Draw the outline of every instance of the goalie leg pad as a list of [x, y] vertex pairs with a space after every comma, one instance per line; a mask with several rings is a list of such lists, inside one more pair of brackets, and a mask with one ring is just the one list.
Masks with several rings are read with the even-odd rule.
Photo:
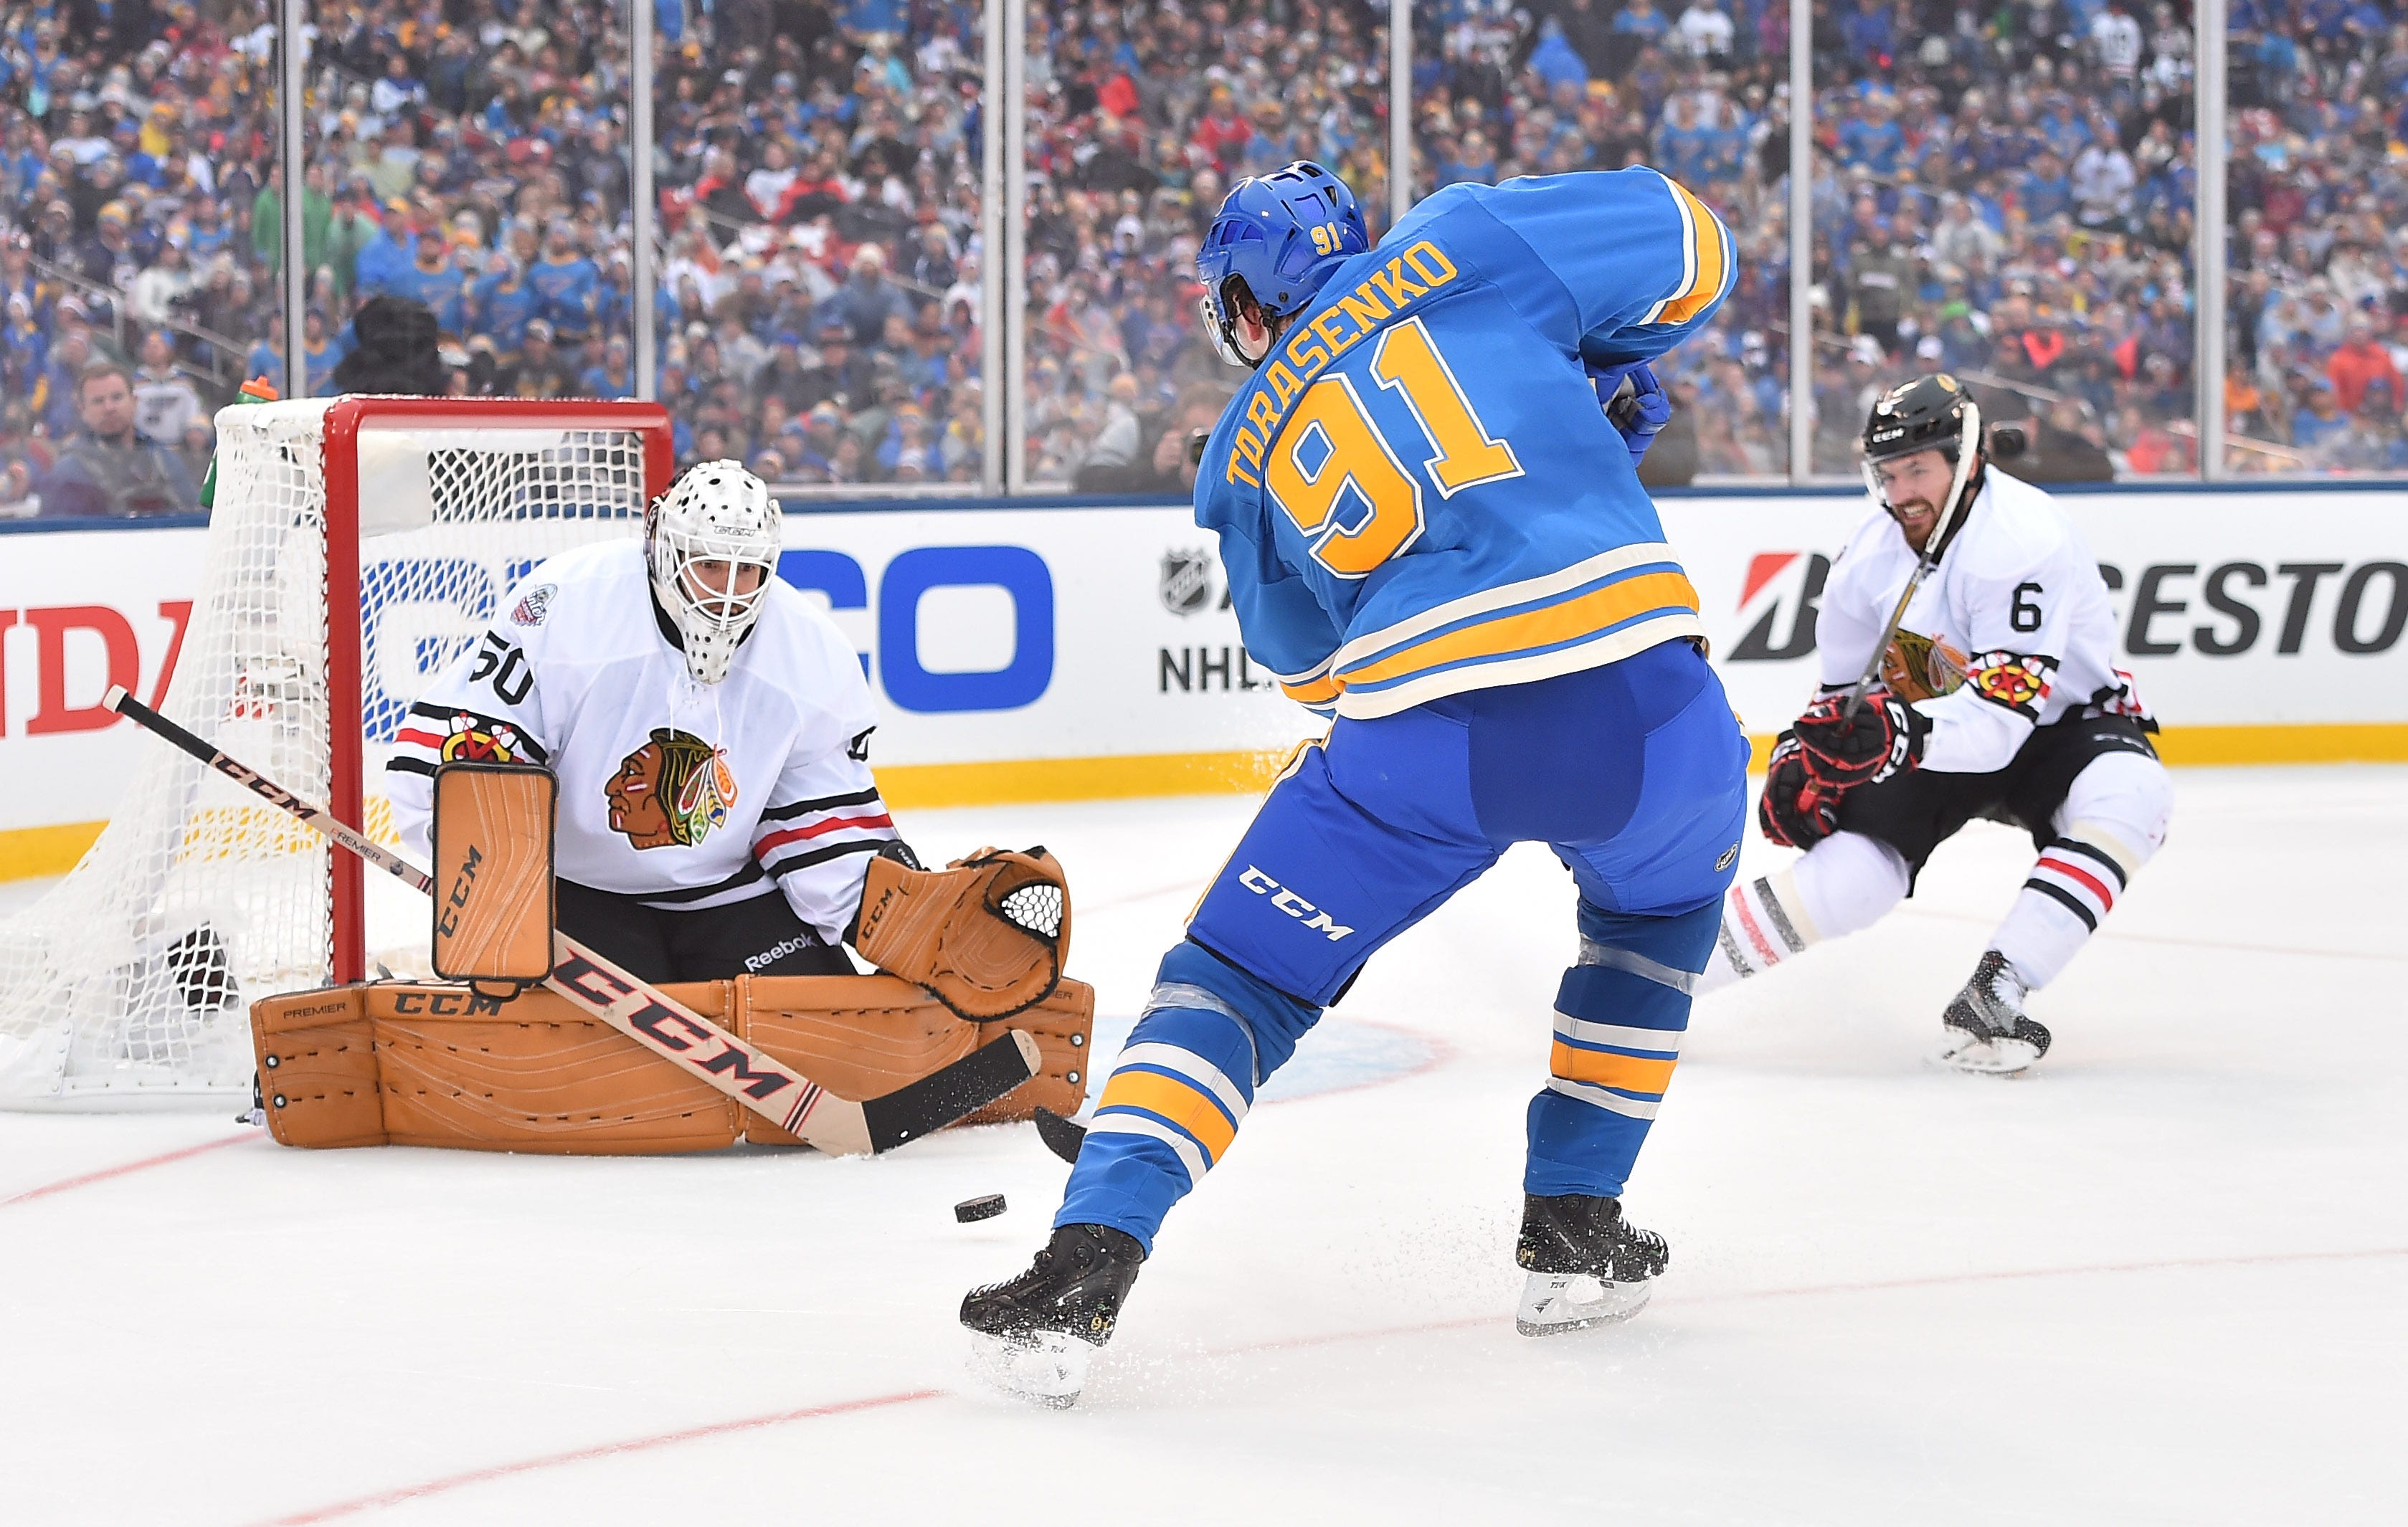
[[[1044, 1002], [1008, 1020], [968, 1025], [924, 991], [891, 975], [855, 977], [747, 978], [737, 982], [743, 1014], [741, 1035], [774, 1059], [793, 1065], [838, 1096], [857, 1100], [878, 1096], [920, 1079], [1015, 1029], [1036, 1039], [1041, 1059], [1039, 1075], [962, 1122], [972, 1124], [1026, 1120], [1039, 1104], [1066, 1115], [1078, 1111], [1085, 1097], [1094, 1007], [1093, 988], [1067, 979]], [[758, 1120], [745, 1120], [746, 1138], [752, 1143], [795, 1144], [794, 1137]]]
[[372, 1029], [364, 1010], [365, 988], [351, 986], [280, 994], [252, 1005], [253, 1049], [262, 1102], [272, 1138], [284, 1145], [309, 1148], [377, 1146], [388, 1143]]

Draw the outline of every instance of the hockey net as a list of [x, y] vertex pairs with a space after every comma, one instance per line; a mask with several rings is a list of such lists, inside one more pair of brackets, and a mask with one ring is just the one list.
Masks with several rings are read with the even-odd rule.
[[[284, 786], [392, 842], [380, 766], [403, 715], [432, 677], [478, 640], [509, 590], [543, 558], [594, 540], [638, 534], [643, 507], [667, 486], [672, 458], [665, 412], [645, 404], [348, 398], [227, 407], [218, 415], [218, 481], [198, 597], [160, 708], [170, 718]], [[146, 754], [118, 810], [79, 865], [43, 898], [0, 925], [0, 1107], [107, 1110], [249, 1100], [251, 1072], [247, 1004], [265, 994], [423, 968], [429, 910], [406, 887], [366, 884], [355, 859], [170, 747], [145, 740]]]

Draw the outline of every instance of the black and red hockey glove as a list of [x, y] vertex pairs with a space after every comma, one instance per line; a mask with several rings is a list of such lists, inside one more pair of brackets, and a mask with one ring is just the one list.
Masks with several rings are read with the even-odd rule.
[[1836, 832], [1840, 792], [1818, 784], [1809, 774], [1799, 741], [1793, 733], [1783, 734], [1771, 756], [1758, 810], [1759, 828], [1767, 839], [1781, 846], [1807, 849]]
[[1918, 766], [1930, 721], [1908, 702], [1883, 687], [1868, 691], [1851, 717], [1846, 717], [1847, 695], [1843, 692], [1819, 696], [1796, 721], [1793, 731], [1803, 751], [1805, 767], [1818, 783], [1839, 790], [1883, 781]]

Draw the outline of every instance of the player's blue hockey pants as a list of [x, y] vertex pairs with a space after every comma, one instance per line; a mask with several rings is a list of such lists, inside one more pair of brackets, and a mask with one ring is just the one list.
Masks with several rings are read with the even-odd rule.
[[1748, 748], [1716, 678], [1688, 641], [1672, 641], [1603, 667], [1443, 698], [1386, 718], [1338, 721], [1326, 743], [1307, 747], [1278, 783], [1161, 967], [1149, 1006], [1109, 1076], [1055, 1224], [1097, 1223], [1127, 1232], [1148, 1247], [1167, 1212], [1225, 1154], [1261, 1086], [1375, 950], [1438, 907], [1518, 841], [1550, 844], [1578, 883], [1581, 952], [1557, 994], [1550, 1080], [1528, 1106], [1527, 1192], [1619, 1195], [1662, 1098], [1686, 1026], [1692, 984], [1713, 948], [1743, 829]]

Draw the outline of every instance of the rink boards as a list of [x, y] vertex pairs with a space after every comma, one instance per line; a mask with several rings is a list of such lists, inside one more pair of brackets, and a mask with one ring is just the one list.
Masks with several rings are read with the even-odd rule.
[[[881, 712], [872, 755], [890, 799], [907, 807], [1258, 789], [1290, 745], [1321, 729], [1244, 654], [1211, 541], [1179, 503], [1050, 503], [1024, 499], [790, 511], [781, 576], [821, 601], [859, 650]], [[2167, 728], [2166, 751], [2177, 763], [2252, 763], [2408, 759], [2408, 488], [2282, 488], [2060, 493], [2101, 565], [2117, 610], [2123, 662]], [[0, 560], [0, 879], [60, 873], [79, 856], [121, 794], [146, 743], [97, 703], [111, 682], [147, 697], [162, 692], [197, 595], [206, 529], [183, 525], [100, 530], [12, 527]], [[1664, 494], [1665, 529], [1698, 590], [1717, 668], [1758, 747], [1799, 708], [1817, 678], [1813, 616], [1825, 575], [1869, 506], [1860, 492]], [[438, 581], [411, 578], [407, 538], [371, 545], [363, 558], [372, 688], [400, 696], [454, 654], [421, 635], [439, 613], [379, 603]], [[483, 578], [439, 580], [485, 607], [457, 613], [481, 621], [524, 564], [497, 540]], [[369, 706], [371, 746], [380, 744], [398, 706]]]

